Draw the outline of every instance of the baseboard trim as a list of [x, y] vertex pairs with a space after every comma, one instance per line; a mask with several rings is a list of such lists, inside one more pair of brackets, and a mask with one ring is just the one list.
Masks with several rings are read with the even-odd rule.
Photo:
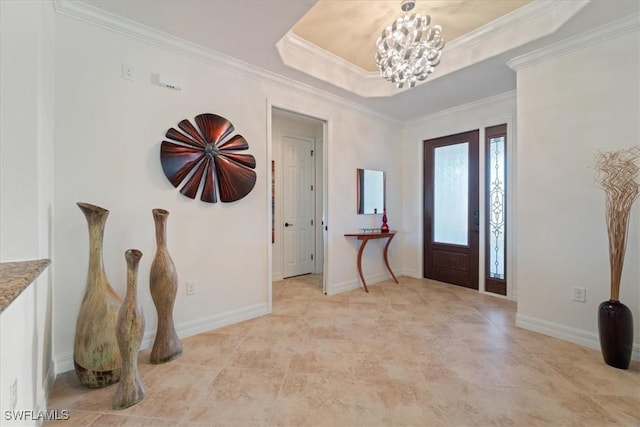
[[402, 270], [398, 276], [397, 274], [397, 277], [404, 276], [413, 278], [418, 279], [422, 279], [420, 272], [416, 270], [408, 270], [404, 269], [406, 270]]
[[[267, 303], [262, 303], [226, 312], [216, 315], [180, 324], [176, 326], [176, 330], [180, 338], [184, 338], [201, 333], [209, 331], [233, 324], [259, 317], [270, 313], [271, 311]], [[151, 346], [154, 333], [149, 343]]]
[[[184, 338], [223, 327], [243, 321], [259, 317], [270, 313], [271, 311], [267, 303], [262, 303], [235, 310], [233, 310], [176, 325], [176, 332], [180, 338]], [[74, 369], [73, 358], [73, 352], [65, 352], [54, 357], [55, 374], [63, 373]], [[152, 346], [155, 335], [155, 331], [148, 331], [144, 334], [140, 349], [145, 349]]]
[[[362, 288], [361, 284], [360, 279], [354, 279], [329, 285], [327, 289], [327, 295], [335, 295], [357, 289]], [[391, 279], [388, 273], [384, 273], [376, 275], [364, 277], [368, 287], [377, 283]]]
[[327, 295], [331, 296], [339, 294], [360, 288], [361, 286], [359, 281], [351, 280], [352, 281], [343, 282], [329, 285], [327, 288]]
[[[595, 333], [582, 330], [551, 322], [520, 314], [516, 314], [515, 324], [519, 327], [553, 337], [594, 349], [600, 349], [599, 336]], [[632, 360], [636, 361], [640, 361], [640, 343], [634, 343], [632, 351]]]

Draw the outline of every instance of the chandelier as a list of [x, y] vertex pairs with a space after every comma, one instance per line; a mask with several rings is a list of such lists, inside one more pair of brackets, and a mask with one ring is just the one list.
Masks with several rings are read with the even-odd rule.
[[[376, 62], [383, 78], [395, 84], [399, 88], [415, 86], [416, 82], [425, 80], [428, 76], [440, 62], [441, 51], [444, 46], [444, 41], [441, 36], [442, 28], [438, 25], [430, 26], [431, 19], [430, 15], [412, 14], [405, 14], [397, 19], [393, 24], [385, 28], [376, 43], [377, 47]], [[403, 12], [408, 12], [414, 8], [415, 0], [403, 0], [401, 6]]]

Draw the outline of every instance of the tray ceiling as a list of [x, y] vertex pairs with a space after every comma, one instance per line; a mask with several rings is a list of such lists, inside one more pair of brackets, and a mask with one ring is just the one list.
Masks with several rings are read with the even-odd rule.
[[[383, 29], [405, 13], [400, 9], [401, 2], [397, 0], [351, 1], [321, 0], [293, 26], [292, 32], [306, 41], [339, 57], [366, 71], [377, 71], [374, 57], [376, 52], [375, 44]], [[431, 16], [433, 24], [439, 24], [443, 29], [443, 37], [446, 43], [450, 42], [499, 18], [531, 2], [530, 0], [437, 0], [419, 1], [411, 12]]]

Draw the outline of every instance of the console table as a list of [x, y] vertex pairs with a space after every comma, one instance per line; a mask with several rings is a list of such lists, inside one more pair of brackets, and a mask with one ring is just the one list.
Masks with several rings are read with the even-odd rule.
[[388, 232], [373, 232], [351, 233], [344, 234], [345, 237], [355, 237], [362, 242], [361, 243], [357, 257], [357, 261], [358, 271], [363, 285], [366, 292], [369, 293], [362, 271], [362, 255], [367, 242], [372, 239], [388, 239], [384, 247], [383, 258], [387, 269], [396, 283], [399, 283], [388, 263], [388, 248], [390, 243], [397, 232], [398, 231], [392, 230]]

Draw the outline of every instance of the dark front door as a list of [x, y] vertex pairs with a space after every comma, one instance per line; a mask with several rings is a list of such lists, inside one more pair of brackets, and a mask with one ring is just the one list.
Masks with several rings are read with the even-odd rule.
[[479, 131], [473, 131], [424, 141], [424, 209], [423, 218], [424, 238], [423, 265], [424, 277], [478, 290], [479, 246], [479, 190], [478, 186], [479, 170]]

